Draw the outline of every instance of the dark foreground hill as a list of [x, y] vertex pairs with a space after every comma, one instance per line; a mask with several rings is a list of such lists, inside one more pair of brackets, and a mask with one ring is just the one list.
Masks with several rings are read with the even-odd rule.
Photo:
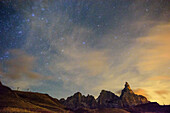
[[128, 83], [125, 84], [125, 88], [123, 89], [120, 97], [109, 91], [102, 90], [100, 94], [96, 100], [92, 95], [83, 96], [80, 92], [75, 93], [74, 95], [69, 97], [65, 100], [66, 99], [61, 99], [59, 100], [50, 96], [47, 94], [38, 93], [34, 92], [28, 92], [11, 90], [10, 88], [1, 84], [1, 81], [0, 83], [0, 112], [6, 112], [10, 113], [17, 112], [44, 113], [130, 113], [128, 112], [137, 113], [151, 112], [154, 113], [169, 113], [170, 111], [170, 107], [169, 105], [165, 106], [162, 106], [157, 103], [149, 102], [144, 96], [140, 95], [136, 95], [131, 89]]
[[0, 112], [41, 112], [45, 113], [62, 112], [70, 112], [69, 110], [65, 110], [65, 107], [61, 104], [59, 103], [58, 99], [55, 99], [51, 97], [47, 94], [45, 94], [29, 92], [16, 91], [12, 90], [8, 87], [5, 86], [0, 83]]

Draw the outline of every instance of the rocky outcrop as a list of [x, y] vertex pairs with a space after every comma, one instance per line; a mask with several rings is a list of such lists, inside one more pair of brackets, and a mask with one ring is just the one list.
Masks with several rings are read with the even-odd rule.
[[[55, 112], [64, 113], [72, 113], [72, 111], [76, 113], [127, 113], [132, 112], [130, 113], [145, 112], [152, 112], [169, 113], [170, 109], [170, 105], [165, 105], [161, 106], [157, 103], [148, 102], [146, 98], [140, 95], [137, 95], [133, 92], [128, 83], [125, 84], [125, 88], [122, 91], [122, 93], [120, 97], [117, 96], [113, 93], [109, 91], [102, 90], [96, 101], [93, 96], [89, 95], [85, 96], [78, 92], [71, 96], [66, 99], [60, 99], [60, 101], [57, 99], [51, 97], [47, 94], [38, 93], [34, 92], [28, 92], [11, 90], [9, 87], [5, 86], [0, 82], [0, 112], [5, 112], [1, 109], [8, 108], [16, 108], [32, 110], [29, 112], [40, 112], [51, 113]], [[66, 105], [67, 107], [63, 106], [62, 104]], [[19, 110], [17, 109], [16, 113]], [[91, 109], [94, 108], [96, 109]]]
[[86, 108], [120, 108], [134, 106], [147, 103], [149, 102], [144, 96], [140, 95], [136, 95], [132, 90], [127, 82], [125, 84], [125, 88], [123, 89], [120, 97], [109, 91], [103, 90], [102, 90], [96, 101], [94, 97], [90, 95], [86, 96], [83, 95], [79, 92], [75, 93], [74, 95], [69, 97], [65, 100], [66, 99], [60, 99], [60, 102], [69, 108], [75, 110], [75, 109]]
[[75, 93], [73, 96], [68, 97], [66, 100], [62, 99], [60, 99], [60, 102], [69, 108], [75, 110], [75, 109], [84, 108], [96, 108], [97, 106], [97, 105], [96, 101], [94, 97], [90, 95], [86, 96], [82, 95], [80, 92]]
[[119, 97], [113, 93], [109, 91], [102, 90], [98, 98], [97, 97], [98, 106], [101, 108], [115, 108], [120, 107], [121, 103], [121, 101]]
[[123, 89], [120, 97], [119, 97], [113, 93], [109, 91], [102, 90], [97, 100], [98, 102], [99, 107], [104, 108], [116, 108], [127, 107], [137, 105], [148, 103], [148, 101], [144, 96], [140, 95], [136, 95], [132, 90], [130, 87], [130, 86], [126, 81], [125, 86], [125, 88]]
[[147, 98], [141, 95], [136, 95], [131, 89], [128, 83], [126, 81], [125, 86], [125, 87], [122, 91], [120, 98], [123, 105], [123, 107], [133, 106], [147, 103], [150, 102], [146, 99]]

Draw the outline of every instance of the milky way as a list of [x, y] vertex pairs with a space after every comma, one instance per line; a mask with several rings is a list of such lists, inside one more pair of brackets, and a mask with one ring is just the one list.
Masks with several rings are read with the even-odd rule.
[[79, 1], [73, 0], [26, 0], [0, 0], [0, 77], [1, 81], [14, 89], [18, 87], [22, 90], [30, 89], [32, 91], [46, 92], [57, 98], [66, 97], [73, 94], [74, 92], [79, 91], [85, 94], [89, 93], [98, 96], [100, 90], [104, 89], [117, 92], [122, 88], [125, 81], [129, 82], [136, 93], [144, 95], [152, 101], [157, 101], [161, 104], [170, 104], [170, 88], [170, 53], [170, 34], [170, 1], [168, 0], [111, 0], [83, 0]]

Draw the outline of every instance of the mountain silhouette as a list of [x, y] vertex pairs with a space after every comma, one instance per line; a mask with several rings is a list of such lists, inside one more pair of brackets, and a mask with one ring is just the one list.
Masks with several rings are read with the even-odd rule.
[[12, 89], [4, 85], [0, 82], [0, 112], [24, 112], [53, 113], [107, 113], [130, 113], [128, 112], [137, 113], [149, 112], [160, 113], [169, 113], [170, 111], [170, 105], [166, 105], [162, 106], [155, 102], [151, 102], [147, 100], [147, 98], [141, 95], [136, 95], [130, 87], [130, 86], [126, 81], [125, 86], [121, 93], [120, 97], [116, 95], [110, 91], [102, 90], [99, 95], [97, 99], [94, 98], [94, 96], [90, 95], [85, 96], [79, 92], [75, 93], [74, 95], [69, 97], [66, 99], [63, 98], [59, 100], [48, 95], [49, 94], [45, 94], [34, 92], [29, 92], [12, 90]]
[[75, 93], [74, 95], [67, 98], [66, 100], [62, 99], [59, 101], [63, 104], [69, 108], [74, 110], [80, 108], [120, 108], [132, 106], [137, 105], [149, 103], [149, 101], [144, 96], [135, 94], [131, 89], [128, 83], [126, 82], [125, 84], [125, 88], [123, 89], [120, 97], [116, 95], [110, 91], [102, 90], [100, 94], [96, 100], [95, 100], [93, 96], [85, 96], [83, 95], [79, 92]]

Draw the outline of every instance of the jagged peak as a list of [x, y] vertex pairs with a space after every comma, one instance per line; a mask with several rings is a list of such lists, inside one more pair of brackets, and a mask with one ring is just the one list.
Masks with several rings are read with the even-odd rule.
[[103, 90], [102, 89], [101, 93], [113, 93], [111, 91]]
[[129, 82], [125, 82], [125, 88], [130, 89], [131, 89], [129, 84], [127, 83]]
[[111, 95], [115, 97], [119, 97], [113, 93], [113, 92], [105, 90], [102, 90], [100, 93], [100, 94], [97, 99], [97, 100], [102, 97], [103, 98], [104, 97], [111, 96]]
[[101, 96], [102, 96], [110, 94], [115, 94], [110, 91], [104, 90], [103, 89], [100, 93], [99, 97], [98, 98]]
[[101, 93], [108, 92], [107, 90], [101, 90]]
[[72, 96], [81, 96], [83, 95], [79, 92], [77, 92]]
[[89, 94], [85, 97], [93, 97], [94, 99], [94, 96]]
[[123, 89], [120, 97], [121, 97], [125, 94], [130, 93], [130, 94], [134, 94], [134, 93], [130, 87], [131, 86], [127, 83], [129, 82], [125, 82], [125, 86], [124, 89]]

